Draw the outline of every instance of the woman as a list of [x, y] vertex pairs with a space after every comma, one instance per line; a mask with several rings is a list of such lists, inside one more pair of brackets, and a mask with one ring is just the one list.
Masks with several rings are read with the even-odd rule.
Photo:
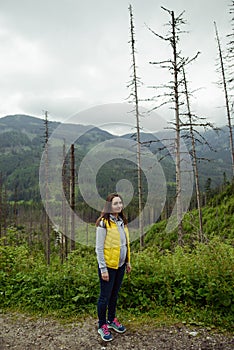
[[[129, 234], [127, 226], [127, 220], [123, 212], [123, 202], [121, 196], [116, 193], [108, 194], [104, 208], [96, 223], [96, 251], [98, 263], [98, 270], [100, 282], [100, 294], [97, 308], [99, 321], [98, 332], [104, 341], [110, 341], [113, 339], [109, 329], [112, 329], [119, 333], [124, 333], [126, 330], [125, 326], [119, 323], [116, 317], [116, 307], [118, 295], [121, 286], [125, 271], [125, 269], [128, 274], [131, 270], [130, 259], [130, 249]], [[107, 310], [108, 308], [108, 318], [106, 318]]]

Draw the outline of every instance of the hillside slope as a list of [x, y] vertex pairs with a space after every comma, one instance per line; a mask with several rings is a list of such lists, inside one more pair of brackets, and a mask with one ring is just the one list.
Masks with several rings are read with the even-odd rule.
[[[205, 207], [202, 208], [203, 226], [205, 240], [209, 240], [215, 237], [219, 237], [223, 240], [229, 242], [234, 243], [234, 182], [229, 185], [220, 193], [214, 196]], [[166, 232], [166, 225], [167, 221], [164, 220], [154, 224], [147, 232], [145, 236], [145, 248], [154, 246], [159, 248], [159, 250], [172, 249], [177, 245], [177, 230], [170, 232]], [[198, 212], [196, 209], [186, 213], [183, 220], [183, 233], [184, 243], [193, 246], [194, 242], [198, 240], [199, 232]], [[138, 249], [139, 245], [139, 241], [133, 243], [134, 248]]]
[[[38, 172], [44, 145], [44, 135], [45, 133], [44, 120], [30, 116], [24, 115], [12, 115], [0, 119], [0, 171], [10, 199], [39, 201], [40, 197], [38, 185]], [[200, 181], [202, 189], [205, 190], [208, 178], [211, 178], [211, 187], [216, 187], [223, 183], [224, 179], [224, 172], [227, 179], [231, 179], [231, 159], [229, 149], [229, 142], [227, 128], [222, 128], [218, 134], [213, 131], [206, 132], [204, 136], [216, 152], [212, 151], [205, 145], [198, 145], [197, 152], [200, 158], [205, 158], [210, 160], [209, 162], [203, 161], [199, 162]], [[89, 133], [85, 133], [87, 126], [76, 124], [67, 124], [67, 129], [78, 135], [83, 134], [78, 141], [79, 151], [76, 160], [76, 167], [79, 167], [79, 162], [86, 152], [96, 145], [104, 141], [118, 137], [96, 127], [90, 127]], [[105, 166], [105, 171], [99, 174], [98, 182], [100, 185], [100, 193], [104, 194], [104, 188], [112, 189], [122, 174], [118, 162], [113, 162]], [[153, 135], [142, 133], [141, 137], [143, 142], [154, 140], [147, 145], [153, 153], [159, 154], [159, 158], [166, 153], [163, 149], [163, 135], [160, 133]], [[175, 181], [175, 166], [172, 158], [165, 157], [161, 162], [162, 167], [168, 184], [173, 184]], [[58, 122], [49, 122], [49, 135], [62, 124]], [[133, 178], [129, 170], [129, 163], [126, 163], [123, 173], [131, 179]], [[123, 135], [122, 138], [131, 138], [133, 135]], [[111, 172], [117, 174], [116, 178], [111, 175]], [[130, 167], [133, 174], [134, 169]], [[14, 197], [17, 191], [17, 198]]]
[[[45, 141], [45, 131], [44, 120], [26, 115], [14, 115], [5, 117], [0, 119], [0, 172], [2, 175], [2, 180], [5, 185], [10, 200], [32, 200], [37, 202], [40, 201], [39, 184], [39, 168]], [[95, 144], [112, 138], [113, 136], [107, 132], [91, 126], [85, 126], [77, 124], [64, 124], [66, 128], [66, 132], [70, 131], [78, 135], [83, 134], [81, 139], [82, 147], [79, 151], [79, 155], [85, 153], [90, 146]], [[49, 136], [62, 124], [58, 122], [48, 122]], [[88, 133], [84, 133], [87, 129], [91, 129]], [[17, 198], [14, 196], [17, 191]]]

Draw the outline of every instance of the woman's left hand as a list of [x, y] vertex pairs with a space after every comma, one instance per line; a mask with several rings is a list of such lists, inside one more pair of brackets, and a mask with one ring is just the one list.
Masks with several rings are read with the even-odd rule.
[[131, 271], [131, 265], [127, 263], [126, 268], [126, 273], [130, 273]]

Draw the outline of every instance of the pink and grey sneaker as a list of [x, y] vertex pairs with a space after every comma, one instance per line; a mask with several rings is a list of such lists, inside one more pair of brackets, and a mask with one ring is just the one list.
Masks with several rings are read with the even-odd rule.
[[113, 340], [111, 333], [108, 328], [108, 326], [109, 325], [105, 324], [103, 325], [98, 329], [98, 333], [99, 333], [102, 339], [102, 340], [106, 341], [110, 341]]
[[124, 333], [126, 330], [125, 326], [119, 323], [117, 319], [118, 318], [114, 318], [114, 320], [112, 322], [108, 321], [108, 328], [111, 329], [112, 329], [119, 333]]

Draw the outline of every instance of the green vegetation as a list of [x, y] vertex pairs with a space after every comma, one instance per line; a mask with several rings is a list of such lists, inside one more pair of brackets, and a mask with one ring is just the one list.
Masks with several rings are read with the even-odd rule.
[[[124, 279], [119, 301], [119, 311], [124, 319], [150, 323], [163, 324], [182, 322], [231, 329], [234, 322], [234, 214], [234, 184], [227, 186], [224, 191], [214, 196], [214, 186], [220, 186], [223, 176], [223, 184], [227, 184], [230, 177], [229, 154], [226, 150], [227, 138], [216, 137], [214, 147], [218, 147], [218, 153], [212, 155], [203, 146], [198, 150], [200, 156], [210, 159], [215, 156], [217, 160], [201, 165], [201, 179], [204, 201], [209, 204], [202, 208], [205, 239], [203, 243], [198, 242], [198, 212], [194, 209], [187, 213], [183, 221], [184, 239], [183, 247], [177, 246], [177, 231], [167, 232], [165, 219], [151, 226], [145, 236], [145, 248], [140, 252], [138, 240], [132, 242], [132, 273]], [[4, 117], [1, 121], [0, 165], [2, 180], [2, 215], [0, 219], [1, 235], [5, 235], [0, 241], [0, 303], [3, 310], [18, 310], [49, 315], [68, 319], [89, 313], [96, 317], [96, 306], [99, 290], [96, 259], [94, 248], [77, 245], [76, 250], [69, 254], [63, 265], [59, 256], [61, 251], [55, 236], [55, 231], [51, 232], [51, 265], [46, 265], [43, 243], [44, 235], [44, 221], [38, 185], [38, 170], [41, 158], [44, 129], [42, 120], [25, 116]], [[97, 174], [97, 185], [103, 198], [123, 176], [131, 179], [136, 193], [135, 165], [121, 160], [106, 163]], [[79, 148], [76, 154], [76, 165], [80, 162], [85, 153], [95, 144], [112, 138], [113, 136], [99, 129], [95, 129], [79, 138]], [[77, 187], [76, 191], [77, 209], [91, 226], [98, 214], [90, 209], [83, 201]], [[163, 168], [167, 181], [169, 202], [175, 193], [173, 163], [164, 159]], [[135, 217], [137, 204], [133, 201], [126, 211], [130, 220]], [[87, 240], [94, 240], [95, 228], [86, 234], [86, 226], [84, 232], [78, 231]], [[51, 133], [59, 123], [50, 123]], [[159, 145], [153, 143], [150, 150], [155, 151]], [[214, 134], [205, 135], [212, 140]], [[77, 133], [82, 132], [77, 125]], [[167, 217], [166, 213], [162, 213], [162, 217]]]
[[[137, 242], [132, 244], [132, 273], [124, 279], [119, 301], [119, 312], [128, 319], [152, 320], [159, 323], [183, 322], [206, 326], [213, 326], [231, 330], [234, 320], [234, 227], [233, 222], [234, 194], [234, 185], [229, 185], [224, 192], [211, 199], [210, 204], [203, 211], [206, 243], [198, 243], [196, 239], [196, 220], [190, 218], [196, 216], [196, 212], [187, 213], [184, 221], [185, 243], [184, 247], [178, 247], [176, 243], [176, 233], [165, 233], [165, 222], [157, 223], [150, 229], [145, 238], [146, 246], [143, 251], [138, 251]], [[0, 282], [1, 288], [0, 299], [1, 307], [5, 309], [16, 309], [50, 315], [63, 318], [69, 318], [86, 313], [95, 315], [99, 288], [99, 283], [97, 273], [97, 265], [94, 248], [79, 246], [69, 256], [65, 263], [61, 264], [55, 247], [50, 266], [46, 265], [42, 250], [29, 246], [21, 233], [15, 229], [9, 228], [8, 233], [11, 238], [5, 246], [3, 237], [0, 248]]]
[[[43, 149], [45, 128], [43, 119], [22, 115], [15, 115], [1, 118], [0, 129], [0, 167], [3, 184], [7, 191], [9, 199], [13, 201], [23, 200], [27, 201], [33, 198], [35, 202], [40, 201], [40, 196], [38, 182], [38, 173]], [[198, 157], [202, 159], [208, 159], [212, 161], [208, 162], [201, 162], [199, 166], [200, 182], [202, 190], [205, 190], [207, 178], [211, 178], [211, 188], [214, 188], [222, 184], [224, 172], [229, 180], [232, 176], [230, 163], [229, 138], [227, 130], [225, 127], [220, 130], [220, 136], [213, 131], [208, 131], [203, 134], [208, 143], [218, 152], [212, 152], [209, 148], [204, 145], [198, 146]], [[95, 127], [86, 133], [82, 125], [70, 124], [71, 131], [75, 129], [78, 135], [83, 134], [77, 141], [75, 154], [77, 167], [85, 154], [96, 145], [102, 142], [116, 137], [105, 131]], [[112, 167], [114, 162], [108, 162], [98, 174], [97, 181], [98, 189], [103, 198], [106, 196], [106, 192], [112, 191], [113, 187], [116, 183], [112, 177], [107, 175]], [[175, 176], [174, 163], [169, 157], [165, 157], [160, 163], [163, 169], [168, 185], [168, 192], [174, 186]], [[123, 166], [125, 166], [124, 175], [130, 176], [133, 181], [133, 185], [136, 180], [134, 173], [134, 166], [129, 167], [129, 162], [121, 160], [121, 172], [118, 168], [118, 164], [114, 164], [117, 177], [122, 174]], [[165, 150], [158, 151], [163, 146], [161, 142], [155, 142], [148, 146], [153, 153], [157, 152], [160, 158], [165, 155]], [[156, 140], [160, 141], [160, 134], [156, 135], [146, 134], [142, 133], [142, 141]], [[49, 122], [49, 135], [61, 124], [56, 122]], [[124, 135], [123, 137], [129, 138], [133, 135]], [[63, 151], [61, 147], [61, 156]]]
[[[125, 278], [119, 301], [119, 309], [126, 310], [133, 316], [146, 316], [157, 318], [159, 310], [172, 314], [177, 320], [191, 322], [199, 324], [221, 326], [227, 329], [233, 324], [234, 276], [234, 248], [216, 238], [205, 244], [197, 244], [193, 251], [187, 247], [181, 248], [177, 247], [174, 253], [168, 251], [163, 254], [159, 253], [156, 247], [148, 248], [142, 252], [134, 252], [132, 260], [133, 270], [130, 276]], [[53, 259], [53, 263], [49, 266], [44, 263], [43, 254], [32, 255], [26, 246], [13, 247], [1, 246], [1, 307], [18, 309], [43, 313], [65, 317], [70, 317], [82, 313], [95, 313], [99, 289], [95, 256], [93, 251], [80, 248], [70, 255], [66, 263], [62, 265], [57, 259]]]
[[[207, 206], [202, 208], [203, 222], [204, 227], [203, 227], [205, 239], [207, 242], [213, 238], [219, 237], [221, 241], [234, 245], [234, 183], [231, 184], [226, 186], [225, 190], [211, 198]], [[162, 221], [155, 224], [149, 229], [145, 238], [145, 243], [146, 247], [154, 245], [158, 247], [161, 250], [169, 249], [172, 250], [177, 246], [177, 231], [168, 232], [165, 230], [166, 226], [166, 221]], [[184, 244], [193, 247], [195, 242], [198, 240], [199, 233], [198, 212], [197, 210], [190, 210], [185, 216], [183, 220]], [[139, 242], [137, 241], [133, 243], [135, 249], [139, 249]]]

